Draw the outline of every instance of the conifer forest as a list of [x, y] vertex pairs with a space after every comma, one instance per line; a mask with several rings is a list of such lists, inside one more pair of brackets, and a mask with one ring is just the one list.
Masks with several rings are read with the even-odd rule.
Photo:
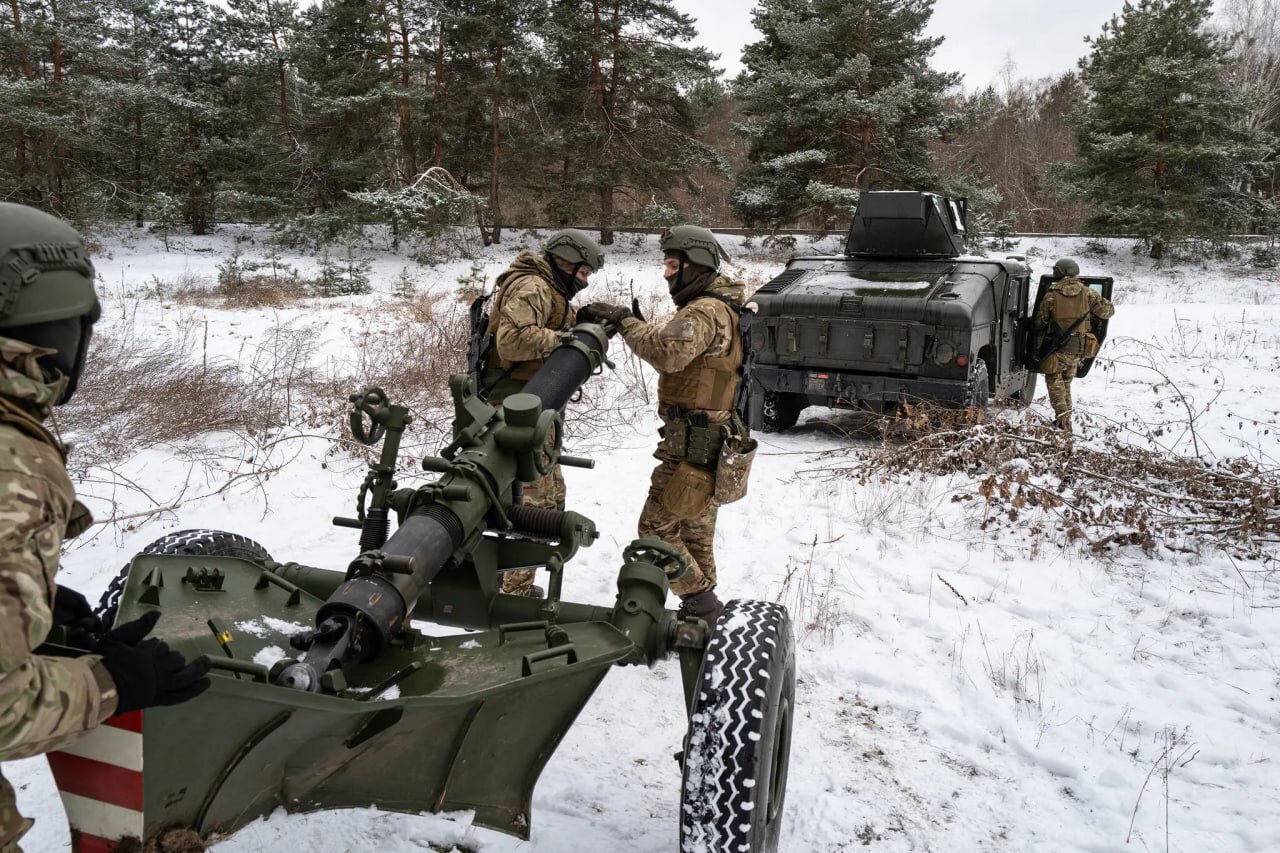
[[512, 227], [573, 224], [599, 229], [607, 244], [614, 228], [698, 221], [713, 226], [844, 228], [859, 190], [929, 189], [967, 196], [982, 231], [1120, 234], [1143, 237], [1156, 257], [1171, 240], [1277, 232], [1280, 135], [1280, 0], [1130, 0], [1081, 48], [1077, 68], [1053, 78], [1020, 79], [1013, 56], [1004, 80], [979, 88], [934, 61], [940, 38], [926, 35], [934, 0], [755, 0], [756, 39], [743, 49], [741, 74], [725, 80], [690, 17], [665, 0], [3, 0], [0, 17], [0, 198], [37, 205], [85, 225], [114, 220], [201, 234], [228, 220], [272, 223], [301, 240], [323, 239], [372, 221], [407, 231], [477, 223], [492, 242]]

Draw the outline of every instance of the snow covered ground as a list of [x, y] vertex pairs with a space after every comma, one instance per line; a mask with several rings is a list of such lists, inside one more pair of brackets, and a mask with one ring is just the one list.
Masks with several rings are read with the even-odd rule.
[[[950, 501], [963, 479], [923, 477], [909, 483], [865, 484], [822, 474], [859, 445], [840, 436], [841, 413], [810, 410], [791, 433], [763, 436], [748, 499], [721, 510], [717, 545], [721, 596], [781, 600], [791, 608], [797, 634], [797, 710], [782, 848], [787, 851], [888, 850], [1206, 850], [1280, 850], [1280, 657], [1280, 577], [1265, 565], [1240, 565], [1224, 555], [1123, 552], [1106, 558], [979, 529], [980, 506]], [[1041, 239], [1021, 246], [1041, 273], [1060, 255], [1077, 256], [1085, 273], [1116, 275], [1118, 311], [1098, 369], [1075, 385], [1078, 407], [1101, 419], [1162, 430], [1162, 440], [1175, 450], [1273, 463], [1280, 455], [1280, 284], [1274, 274], [1238, 266], [1173, 265], [1158, 269], [1120, 240], [1106, 254], [1086, 253], [1079, 239]], [[299, 816], [277, 813], [215, 846], [217, 851], [299, 850], [668, 851], [676, 848], [679, 771], [674, 759], [685, 726], [678, 666], [672, 661], [655, 668], [612, 671], [550, 762], [535, 792], [530, 843], [472, 827], [467, 816], [403, 816], [366, 810]], [[166, 532], [192, 527], [220, 527], [253, 537], [279, 558], [324, 566], [343, 566], [355, 548], [353, 532], [327, 526], [334, 514], [347, 514], [364, 468], [314, 428], [300, 425], [275, 437], [270, 476], [231, 477], [253, 470], [233, 436], [210, 436], [208, 446], [226, 451], [218, 468], [192, 463], [190, 448], [150, 449], [77, 486], [100, 519], [180, 504], [173, 512], [107, 526], [67, 551], [63, 579], [94, 598], [134, 553]], [[473, 267], [467, 259], [420, 267], [403, 254], [361, 248], [371, 258], [375, 294], [242, 311], [195, 307], [168, 299], [147, 282], [211, 276], [235, 235], [257, 238], [241, 251], [262, 253], [262, 235], [229, 228], [209, 238], [180, 238], [167, 253], [153, 236], [107, 235], [97, 261], [105, 298], [104, 334], [128, 317], [157, 340], [202, 328], [204, 356], [237, 360], [247, 372], [274, 328], [306, 329], [309, 361], [334, 367], [355, 359], [402, 270], [418, 281], [423, 296], [449, 296]], [[611, 603], [620, 550], [629, 541], [647, 488], [656, 421], [646, 414], [604, 434], [579, 438], [599, 463], [594, 471], [567, 470], [570, 507], [593, 517], [605, 535], [566, 572], [566, 598]], [[43, 758], [5, 765], [25, 813], [38, 819], [28, 850], [66, 850], [69, 836]], [[584, 300], [604, 292], [665, 298], [655, 241], [624, 237]], [[740, 274], [758, 286], [783, 266], [730, 237]], [[490, 281], [508, 259], [512, 245], [483, 252], [480, 271]], [[314, 258], [285, 258], [308, 275]], [[1048, 414], [1042, 388], [1034, 408]]]

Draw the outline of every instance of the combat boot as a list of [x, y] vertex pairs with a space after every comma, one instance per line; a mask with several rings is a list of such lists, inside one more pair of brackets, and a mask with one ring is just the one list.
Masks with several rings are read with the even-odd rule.
[[1071, 417], [1070, 413], [1065, 413], [1056, 417], [1056, 425], [1062, 430], [1064, 434], [1068, 436], [1072, 435], [1073, 430]]
[[701, 592], [683, 596], [680, 611], [685, 615], [702, 619], [707, 622], [709, 626], [713, 627], [724, 609], [724, 605], [718, 598], [712, 589]]

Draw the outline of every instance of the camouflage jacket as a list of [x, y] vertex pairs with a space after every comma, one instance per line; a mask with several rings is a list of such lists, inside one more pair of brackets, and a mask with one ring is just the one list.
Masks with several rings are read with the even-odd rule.
[[[1035, 314], [1034, 323], [1036, 334], [1034, 344], [1036, 352], [1040, 352], [1046, 338], [1051, 335], [1056, 336], [1069, 329], [1086, 311], [1101, 319], [1106, 319], [1114, 316], [1114, 308], [1111, 302], [1101, 296], [1075, 276], [1068, 276], [1050, 285]], [[1090, 324], [1088, 320], [1080, 324], [1059, 352], [1065, 355], [1077, 355], [1085, 351], [1087, 335], [1091, 334]]]
[[494, 340], [494, 347], [488, 373], [510, 371], [507, 376], [522, 383], [533, 375], [547, 355], [558, 346], [561, 334], [572, 325], [573, 317], [569, 302], [556, 286], [553, 273], [546, 259], [524, 251], [499, 278], [491, 318]]
[[[635, 318], [623, 319], [620, 332], [633, 352], [665, 376], [681, 373], [696, 360], [704, 357], [717, 358], [731, 355], [738, 343], [737, 315], [717, 298], [693, 298], [682, 307], [665, 324], [647, 323]], [[706, 291], [726, 298], [736, 305], [742, 305], [745, 290], [744, 285], [719, 275]], [[712, 420], [728, 420], [731, 412], [727, 408], [708, 412]], [[737, 364], [731, 368], [736, 375]]]
[[114, 714], [117, 699], [114, 685], [97, 656], [73, 658], [39, 656], [33, 652], [50, 633], [55, 580], [63, 538], [81, 533], [91, 521], [87, 510], [77, 501], [64, 464], [63, 449], [41, 426], [60, 390], [43, 383], [35, 358], [50, 351], [0, 337], [0, 759], [7, 760], [40, 754], [68, 743]]

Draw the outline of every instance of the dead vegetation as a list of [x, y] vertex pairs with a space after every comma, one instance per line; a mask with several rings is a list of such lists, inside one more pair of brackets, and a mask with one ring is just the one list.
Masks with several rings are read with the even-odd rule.
[[1121, 425], [1093, 422], [1077, 414], [1089, 439], [1067, 440], [1056, 430], [1026, 410], [984, 423], [969, 423], [967, 413], [913, 406], [902, 418], [883, 422], [884, 441], [872, 450], [856, 451], [858, 461], [808, 470], [817, 476], [855, 478], [860, 484], [908, 482], [922, 474], [954, 478], [953, 502], [973, 504], [982, 531], [1026, 532], [1035, 538], [1082, 546], [1094, 554], [1106, 554], [1129, 545], [1151, 555], [1165, 549], [1196, 554], [1209, 548], [1247, 559], [1271, 559], [1271, 547], [1280, 541], [1280, 471], [1243, 458], [1209, 459], [1135, 445]]

